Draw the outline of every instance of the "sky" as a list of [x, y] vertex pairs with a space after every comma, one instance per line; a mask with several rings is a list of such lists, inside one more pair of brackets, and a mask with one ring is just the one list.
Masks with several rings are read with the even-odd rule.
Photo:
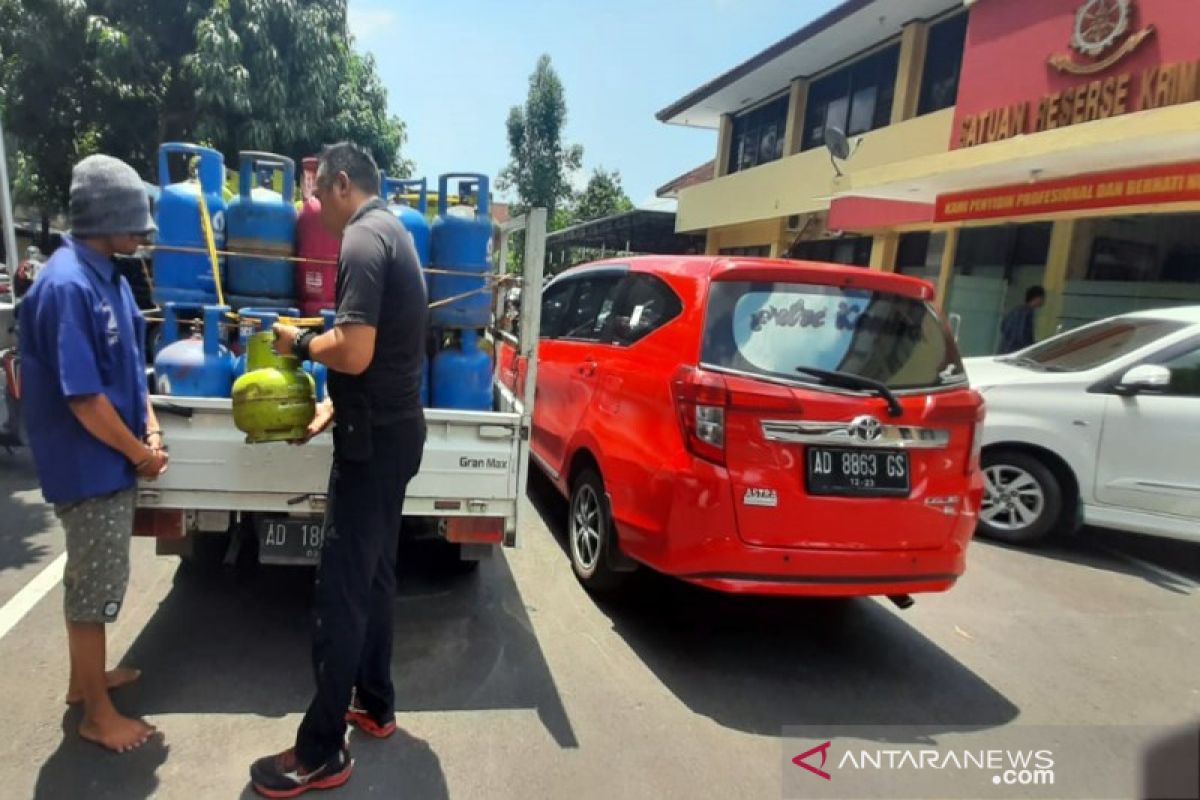
[[799, 28], [836, 4], [835, 0], [477, 0], [426, 0], [349, 0], [350, 25], [357, 49], [374, 53], [389, 96], [389, 109], [405, 121], [409, 133], [404, 155], [417, 161], [417, 175], [433, 178], [447, 171], [480, 172], [495, 176], [508, 161], [505, 125], [510, 106], [524, 104], [530, 75], [540, 54], [548, 52], [564, 85], [568, 111], [564, 141], [584, 146], [584, 168], [574, 180], [582, 188], [594, 167], [619, 170], [628, 196], [640, 207], [653, 202], [655, 188], [714, 157], [717, 132], [666, 125], [655, 120], [656, 112]]

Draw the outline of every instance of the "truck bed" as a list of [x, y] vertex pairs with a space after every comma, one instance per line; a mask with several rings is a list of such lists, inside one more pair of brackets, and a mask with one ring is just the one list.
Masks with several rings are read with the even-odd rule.
[[[161, 479], [139, 485], [139, 506], [146, 508], [299, 514], [314, 514], [323, 511], [332, 455], [332, 436], [326, 433], [301, 446], [279, 443], [249, 445], [233, 423], [230, 399], [156, 396], [152, 399], [170, 451], [170, 469]], [[410, 483], [403, 513], [409, 516], [482, 516], [515, 518], [519, 484], [517, 465], [527, 437], [521, 430], [520, 412], [477, 412], [425, 409], [428, 434], [420, 473]]]

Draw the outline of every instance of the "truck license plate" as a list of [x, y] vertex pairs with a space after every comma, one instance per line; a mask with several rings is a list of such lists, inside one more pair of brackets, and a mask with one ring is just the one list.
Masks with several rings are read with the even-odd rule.
[[259, 562], [265, 564], [290, 565], [315, 565], [318, 561], [323, 539], [323, 523], [319, 520], [305, 520], [270, 518], [259, 518], [256, 524], [259, 547]]

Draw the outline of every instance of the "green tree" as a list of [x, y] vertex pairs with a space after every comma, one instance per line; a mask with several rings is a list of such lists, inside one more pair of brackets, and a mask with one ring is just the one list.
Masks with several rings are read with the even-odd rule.
[[620, 173], [616, 170], [609, 171], [599, 167], [593, 171], [586, 187], [575, 200], [573, 207], [572, 224], [594, 220], [633, 210], [634, 204], [623, 190]]
[[529, 89], [525, 105], [511, 108], [507, 123], [507, 135], [511, 159], [509, 165], [501, 172], [500, 189], [515, 189], [517, 197], [517, 211], [533, 207], [546, 207], [550, 221], [558, 221], [557, 210], [566, 206], [572, 196], [570, 178], [580, 168], [583, 152], [582, 146], [563, 144], [563, 130], [567, 117], [565, 91], [548, 55], [542, 55], [529, 80]]
[[16, 182], [21, 199], [51, 213], [64, 207], [72, 163], [92, 152], [103, 151], [131, 162], [146, 178], [154, 178], [157, 146], [167, 140], [199, 141], [222, 150], [231, 166], [239, 149], [261, 149], [299, 157], [315, 152], [322, 143], [351, 138], [371, 150], [382, 167], [398, 175], [409, 167], [399, 153], [406, 137], [403, 122], [386, 112], [386, 93], [372, 58], [354, 53], [346, 22], [346, 0], [20, 0], [18, 13], [12, 14], [13, 0], [0, 0], [0, 76], [4, 83], [4, 114], [15, 146]]

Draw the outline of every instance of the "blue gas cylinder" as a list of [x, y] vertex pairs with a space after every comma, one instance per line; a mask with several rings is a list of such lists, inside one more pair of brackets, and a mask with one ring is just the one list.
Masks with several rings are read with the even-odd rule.
[[178, 310], [196, 307], [189, 304], [167, 303], [164, 309], [164, 345], [154, 359], [155, 381], [158, 394], [194, 397], [228, 397], [233, 383], [233, 356], [221, 342], [221, 330], [225, 315], [230, 309], [226, 306], [207, 305], [203, 307], [203, 335], [182, 339], [178, 338]]
[[[226, 242], [226, 205], [222, 192], [224, 180], [224, 159], [221, 152], [197, 145], [182, 143], [163, 143], [159, 149], [159, 179], [161, 191], [156, 210], [157, 237], [156, 244], [163, 248], [177, 247], [205, 250], [207, 246], [201, 219], [201, 195], [207, 208], [216, 250], [223, 250]], [[152, 296], [155, 303], [162, 305], [169, 302], [211, 304], [218, 300], [210, 256], [206, 252], [186, 253], [160, 249], [155, 252], [153, 260], [154, 284]], [[198, 158], [194, 177], [177, 183], [171, 183], [168, 157], [177, 153]], [[219, 270], [224, 281], [224, 258], [218, 258]]]
[[[492, 272], [491, 249], [493, 230], [490, 214], [489, 178], [479, 174], [448, 174], [439, 176], [438, 215], [431, 228], [431, 267], [437, 270], [447, 270], [462, 274], [448, 275], [432, 273], [428, 281], [431, 304], [456, 298], [453, 302], [436, 305], [431, 309], [431, 324], [451, 328], [481, 328], [488, 324], [491, 314], [491, 296], [485, 289], [488, 275]], [[448, 187], [451, 178], [463, 178], [476, 186], [477, 207], [473, 209], [465, 204], [452, 208], [448, 208]]]
[[281, 315], [297, 316], [298, 311], [294, 308], [254, 307], [244, 307], [238, 310], [238, 347], [239, 353], [235, 358], [233, 367], [234, 381], [246, 371], [246, 354], [249, 338], [260, 331], [270, 330]]
[[[313, 376], [316, 392], [318, 403], [326, 398], [328, 375], [328, 369], [325, 365], [318, 362], [304, 361], [303, 368]], [[323, 321], [323, 331], [327, 332], [334, 327], [337, 312], [327, 309], [321, 311], [320, 315]]]
[[[295, 164], [290, 158], [270, 153], [243, 150], [239, 155], [239, 195], [230, 201], [226, 215], [228, 251], [245, 255], [230, 255], [228, 260], [229, 294], [235, 307], [241, 304], [273, 306], [280, 302], [293, 303], [295, 296], [295, 267], [289, 259], [294, 253], [297, 213], [293, 201], [294, 194]], [[256, 175], [283, 172], [282, 194], [262, 186], [253, 186]], [[256, 298], [269, 298], [272, 302], [262, 303]]]
[[462, 329], [457, 346], [452, 343], [435, 357], [432, 369], [432, 403], [435, 408], [485, 411], [492, 409], [492, 365], [490, 356], [479, 348], [478, 333], [475, 329]]
[[422, 359], [422, 378], [420, 394], [422, 407], [430, 407], [430, 362], [428, 358]]
[[[389, 208], [397, 217], [411, 236], [422, 267], [428, 267], [430, 263], [430, 250], [431, 228], [427, 218], [428, 204], [427, 179], [398, 179], [381, 176], [381, 192], [389, 204]], [[414, 188], [419, 193], [416, 207], [410, 205], [398, 196]]]

